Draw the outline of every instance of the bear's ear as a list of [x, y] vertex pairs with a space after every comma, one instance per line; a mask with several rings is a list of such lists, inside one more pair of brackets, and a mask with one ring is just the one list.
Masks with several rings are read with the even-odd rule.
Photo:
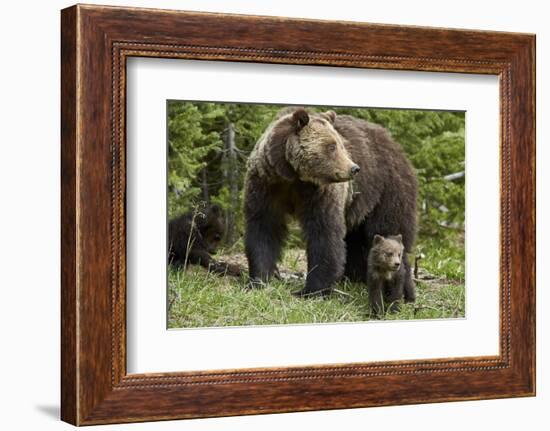
[[377, 244], [378, 244], [383, 241], [384, 238], [380, 235], [376, 234], [374, 237], [373, 243], [376, 245]]
[[336, 118], [336, 114], [334, 111], [330, 110], [320, 114], [321, 116], [332, 124], [334, 124], [334, 122]]
[[221, 216], [222, 212], [221, 208], [218, 204], [214, 204], [210, 206], [209, 211], [209, 215], [212, 216], [217, 217]]
[[309, 122], [309, 115], [305, 109], [303, 108], [299, 108], [293, 113], [292, 118], [292, 120], [294, 125], [295, 131], [298, 132], [304, 128]]

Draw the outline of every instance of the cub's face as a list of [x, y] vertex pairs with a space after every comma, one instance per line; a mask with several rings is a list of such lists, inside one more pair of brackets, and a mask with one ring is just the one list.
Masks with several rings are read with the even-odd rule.
[[401, 235], [384, 237], [375, 234], [371, 251], [374, 263], [377, 267], [386, 271], [394, 272], [399, 270], [401, 265], [404, 248]]
[[286, 143], [286, 158], [296, 173], [300, 180], [314, 183], [320, 185], [348, 181], [359, 171], [359, 167], [350, 157], [344, 145], [344, 141], [340, 134], [334, 129], [333, 124], [336, 114], [332, 111], [322, 114], [307, 114], [305, 110], [299, 110], [294, 113], [293, 118], [296, 122], [295, 132], [291, 134]]
[[201, 229], [201, 234], [207, 248], [208, 253], [215, 254], [222, 240], [224, 232], [224, 219], [220, 208], [216, 205], [213, 205], [208, 211], [206, 215], [206, 222]]
[[220, 244], [223, 234], [223, 229], [219, 229], [215, 227], [209, 226], [206, 231], [206, 233], [202, 236], [205, 240], [207, 247], [207, 251], [211, 254], [215, 254]]

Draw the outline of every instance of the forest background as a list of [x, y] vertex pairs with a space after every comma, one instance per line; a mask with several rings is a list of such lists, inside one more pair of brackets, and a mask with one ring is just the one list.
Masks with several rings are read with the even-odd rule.
[[[417, 304], [403, 306], [400, 312], [386, 314], [389, 319], [464, 317], [464, 310], [465, 130], [465, 112], [316, 106], [306, 108], [312, 111], [334, 110], [338, 114], [349, 114], [386, 127], [415, 167], [419, 185], [418, 206], [419, 233], [412, 261], [416, 261], [416, 277], [419, 292]], [[243, 189], [247, 158], [258, 139], [281, 107], [276, 105], [194, 102], [168, 100], [167, 104], [168, 150], [168, 219], [189, 211], [195, 211], [204, 203], [220, 205], [224, 212], [226, 229], [221, 255], [224, 260], [246, 265], [243, 253]], [[221, 279], [197, 268], [185, 271], [169, 268], [169, 327], [176, 327], [323, 322], [368, 320], [372, 318], [367, 307], [366, 288], [346, 282], [337, 287], [337, 295], [327, 301], [304, 301], [293, 298], [290, 291], [304, 280], [278, 281], [264, 291], [249, 293], [243, 287], [245, 280]], [[305, 254], [299, 226], [293, 223], [282, 264], [284, 269], [293, 272], [305, 272]]]

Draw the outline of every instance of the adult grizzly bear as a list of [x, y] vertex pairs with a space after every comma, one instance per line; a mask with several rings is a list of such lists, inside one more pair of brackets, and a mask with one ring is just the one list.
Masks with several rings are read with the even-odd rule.
[[[264, 283], [274, 274], [287, 233], [287, 220], [290, 215], [296, 216], [301, 224], [307, 245], [308, 271], [305, 287], [299, 294], [304, 295], [330, 292], [332, 284], [344, 275], [355, 281], [366, 281], [367, 259], [375, 234], [386, 236], [402, 234], [404, 248], [409, 253], [415, 241], [417, 185], [414, 170], [399, 146], [382, 127], [348, 115], [337, 115], [332, 111], [321, 113], [308, 113], [304, 108], [284, 108], [268, 127], [257, 143], [249, 159], [246, 178], [244, 207], [246, 224], [245, 245], [252, 285]], [[404, 288], [406, 300], [414, 300], [414, 284], [409, 276]], [[405, 254], [403, 261], [406, 271], [410, 274], [410, 264]]]

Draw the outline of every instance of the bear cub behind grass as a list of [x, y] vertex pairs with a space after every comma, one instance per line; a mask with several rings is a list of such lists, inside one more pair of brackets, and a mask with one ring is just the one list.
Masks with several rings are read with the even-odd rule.
[[210, 271], [223, 275], [240, 276], [241, 268], [236, 265], [216, 261], [210, 256], [216, 253], [224, 233], [224, 220], [221, 209], [217, 204], [188, 212], [170, 220], [168, 227], [169, 246], [168, 261], [171, 265], [184, 267], [189, 264], [193, 264], [202, 266]]
[[401, 234], [398, 235], [385, 237], [379, 235], [375, 235], [372, 247], [368, 256], [367, 282], [371, 309], [378, 315], [383, 314], [384, 310], [384, 303], [388, 304], [390, 311], [397, 311], [399, 308], [398, 302], [405, 297], [405, 301], [411, 302], [415, 298], [414, 285], [411, 274], [403, 264], [404, 247]]

